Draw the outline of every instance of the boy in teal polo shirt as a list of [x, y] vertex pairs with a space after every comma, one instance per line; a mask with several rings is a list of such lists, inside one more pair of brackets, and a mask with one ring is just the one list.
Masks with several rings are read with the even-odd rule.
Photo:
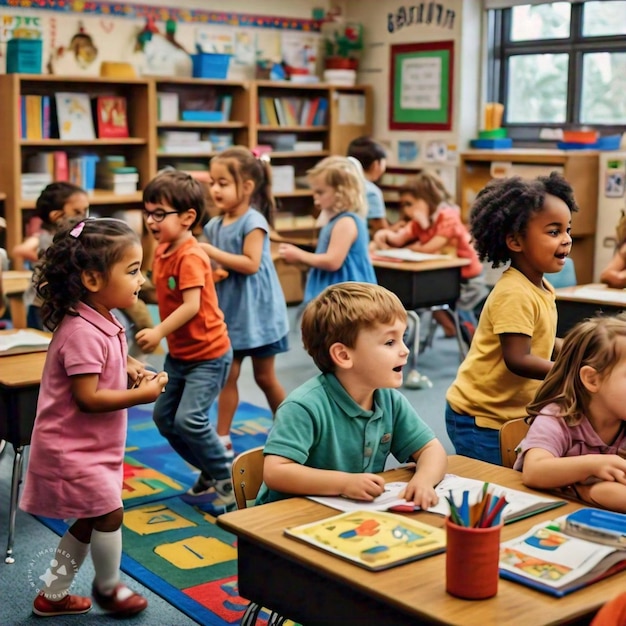
[[277, 410], [273, 426], [264, 449], [264, 481], [257, 499], [257, 505], [297, 495], [343, 496], [369, 502], [384, 491], [384, 479], [376, 473], [383, 471], [387, 457], [392, 454], [401, 462], [413, 460], [417, 463], [415, 473], [402, 496], [426, 509], [439, 501], [433, 487], [444, 477], [447, 466], [447, 456], [442, 445], [398, 389], [402, 384], [402, 369], [406, 365], [409, 351], [403, 341], [407, 318], [405, 309], [394, 294], [377, 285], [354, 282], [346, 282], [330, 286], [308, 304], [302, 316], [302, 337], [304, 346], [322, 373], [291, 392]]

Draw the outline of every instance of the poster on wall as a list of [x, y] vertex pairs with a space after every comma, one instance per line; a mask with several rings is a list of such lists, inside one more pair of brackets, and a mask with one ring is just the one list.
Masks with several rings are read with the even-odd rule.
[[390, 51], [389, 126], [390, 130], [452, 130], [452, 121], [454, 45], [453, 41], [392, 45]]

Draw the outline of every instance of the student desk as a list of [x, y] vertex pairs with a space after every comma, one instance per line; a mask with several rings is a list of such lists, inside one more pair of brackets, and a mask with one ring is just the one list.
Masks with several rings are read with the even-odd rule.
[[9, 301], [9, 306], [12, 324], [15, 329], [26, 328], [26, 312], [23, 300], [24, 293], [30, 285], [32, 280], [32, 271], [2, 271], [2, 288]]
[[[415, 338], [413, 346], [412, 365], [414, 369], [417, 365], [420, 345], [420, 320], [416, 310], [446, 305], [455, 312], [455, 304], [460, 294], [461, 278], [461, 268], [471, 262], [467, 259], [451, 257], [450, 258], [421, 261], [388, 261], [374, 258], [372, 261], [379, 284], [397, 295], [408, 313], [415, 326]], [[461, 335], [458, 318], [454, 315], [460, 353], [464, 357], [466, 353], [466, 348]], [[412, 375], [430, 385], [427, 378], [420, 375], [413, 369], [404, 380], [411, 380]]]
[[[379, 624], [406, 626], [431, 623], [464, 626], [499, 626], [505, 624], [530, 624], [534, 626], [568, 623], [588, 623], [588, 616], [594, 614], [603, 603], [622, 592], [626, 584], [626, 573], [620, 573], [559, 599], [516, 583], [500, 579], [498, 595], [484, 601], [466, 601], [448, 595], [445, 590], [445, 553], [378, 572], [371, 572], [283, 535], [284, 528], [324, 519], [340, 512], [307, 499], [297, 497], [286, 500], [224, 514], [217, 518], [217, 524], [238, 537], [238, 583], [241, 596], [308, 626]], [[448, 472], [525, 491], [520, 472], [461, 456], [450, 456]], [[565, 506], [504, 526], [501, 540], [518, 536], [540, 521], [557, 518], [581, 507], [569, 501]], [[419, 520], [439, 526], [444, 526], [444, 517], [422, 512], [409, 514]], [[383, 473], [388, 481], [408, 479], [412, 470], [400, 468]]]
[[[24, 447], [29, 444], [35, 417], [38, 394], [46, 355], [45, 351], [0, 356], [0, 438], [12, 444], [15, 452], [12, 471], [9, 516], [8, 538], [5, 563], [14, 563], [13, 548], [16, 516], [20, 482], [21, 482]], [[0, 331], [5, 334], [13, 331]]]
[[578, 322], [584, 319], [601, 313], [605, 315], [614, 315], [626, 309], [626, 290], [611, 288], [604, 284], [587, 284], [556, 289], [556, 302], [558, 314], [557, 336], [561, 337]]

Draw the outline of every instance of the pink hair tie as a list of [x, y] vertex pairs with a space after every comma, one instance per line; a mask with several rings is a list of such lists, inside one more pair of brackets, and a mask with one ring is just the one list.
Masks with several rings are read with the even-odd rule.
[[83, 230], [85, 225], [85, 221], [81, 221], [69, 232], [70, 236], [77, 238], [80, 236]]

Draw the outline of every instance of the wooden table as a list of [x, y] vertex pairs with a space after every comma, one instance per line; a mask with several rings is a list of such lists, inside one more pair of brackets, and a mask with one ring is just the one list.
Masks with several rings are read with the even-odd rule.
[[607, 315], [614, 315], [626, 309], [626, 290], [611, 288], [604, 284], [598, 284], [594, 283], [556, 289], [556, 302], [558, 314], [557, 336], [562, 337], [570, 328], [583, 319], [594, 316], [600, 313]]
[[456, 313], [455, 306], [460, 294], [461, 278], [461, 268], [471, 262], [467, 259], [451, 257], [418, 262], [400, 261], [372, 260], [379, 284], [396, 294], [400, 299], [415, 327], [410, 370], [405, 379], [405, 385], [417, 388], [423, 384], [431, 385], [427, 378], [419, 374], [416, 370], [420, 346], [420, 319], [416, 310], [446, 305], [452, 313], [455, 322], [459, 351], [463, 358], [466, 354], [466, 346], [462, 336], [458, 317]]
[[[5, 563], [14, 563], [13, 548], [17, 507], [22, 470], [24, 447], [29, 444], [35, 417], [38, 394], [46, 355], [44, 351], [23, 354], [0, 356], [0, 438], [12, 444], [15, 452], [12, 471], [9, 516], [8, 538]], [[4, 335], [15, 331], [0, 331]], [[40, 333], [49, 337], [48, 333]]]
[[17, 329], [22, 328], [26, 328], [27, 323], [26, 311], [23, 300], [23, 295], [30, 285], [32, 280], [32, 272], [27, 270], [23, 271], [14, 271], [11, 270], [2, 272], [2, 288], [9, 301], [10, 313], [13, 327]]
[[[217, 517], [217, 524], [238, 537], [238, 586], [242, 596], [307, 626], [382, 624], [409, 626], [432, 623], [465, 626], [533, 625], [588, 623], [588, 618], [604, 603], [626, 589], [626, 573], [620, 573], [563, 598], [558, 599], [520, 584], [500, 579], [498, 595], [487, 600], [467, 601], [450, 596], [445, 590], [445, 553], [379, 572], [371, 572], [283, 535], [285, 528], [326, 518], [339, 512], [304, 498], [294, 498], [228, 513]], [[449, 472], [525, 491], [520, 472], [461, 456], [450, 456]], [[543, 520], [553, 519], [580, 508], [579, 504], [568, 502], [565, 506], [504, 526], [501, 540], [513, 538]], [[419, 520], [439, 526], [444, 526], [444, 517], [419, 511], [410, 515]], [[383, 474], [388, 481], [408, 479], [411, 471], [401, 468]]]

